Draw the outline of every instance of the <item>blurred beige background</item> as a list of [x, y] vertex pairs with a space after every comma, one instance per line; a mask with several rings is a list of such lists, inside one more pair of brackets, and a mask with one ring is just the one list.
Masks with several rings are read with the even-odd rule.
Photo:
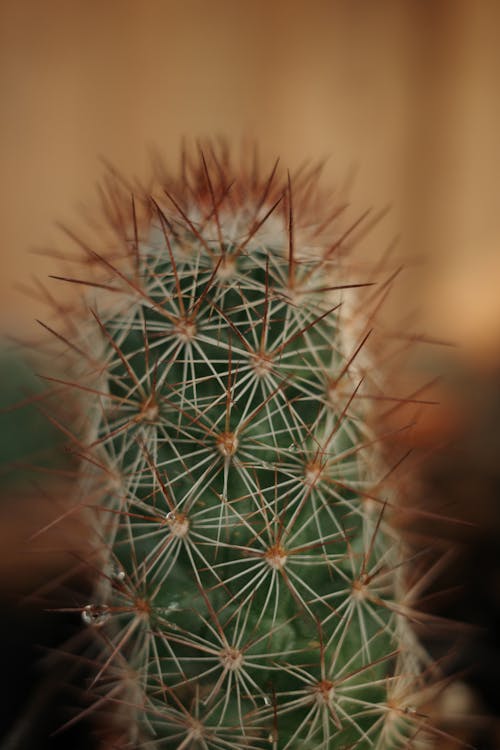
[[54, 219], [77, 220], [77, 204], [91, 200], [102, 169], [98, 155], [104, 155], [127, 174], [147, 175], [148, 148], [155, 144], [174, 163], [181, 137], [224, 134], [237, 144], [243, 135], [258, 138], [264, 155], [279, 155], [293, 167], [307, 157], [330, 156], [325, 174], [334, 182], [342, 182], [354, 165], [357, 169], [352, 198], [359, 210], [392, 202], [392, 213], [372, 242], [384, 243], [396, 230], [402, 233], [401, 254], [429, 256], [430, 264], [414, 280], [415, 301], [424, 303], [433, 333], [454, 338], [479, 358], [500, 354], [500, 44], [500, 4], [494, 0], [354, 0], [4, 0], [0, 5], [1, 176], [0, 193], [0, 248], [2, 263], [0, 290], [1, 332], [32, 332], [34, 317], [45, 313], [37, 301], [20, 296], [13, 287], [35, 273], [46, 277], [54, 265], [29, 253], [30, 247], [65, 244], [54, 226]]

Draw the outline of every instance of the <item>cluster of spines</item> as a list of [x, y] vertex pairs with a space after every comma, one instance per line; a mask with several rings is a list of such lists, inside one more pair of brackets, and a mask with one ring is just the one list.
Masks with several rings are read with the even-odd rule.
[[[96, 278], [59, 277], [88, 287], [89, 314], [77, 341], [55, 334], [79, 356], [73, 377], [56, 382], [81, 394], [85, 410], [82, 438], [74, 439], [74, 449], [82, 458], [79, 505], [90, 509], [99, 548], [93, 566], [101, 566], [93, 603], [82, 606], [82, 621], [98, 630], [104, 649], [89, 693], [116, 716], [127, 715], [125, 734], [130, 747], [273, 748], [372, 748], [407, 747], [427, 724], [413, 704], [425, 684], [423, 659], [408, 652], [411, 594], [401, 597], [405, 552], [383, 517], [392, 496], [373, 474], [373, 450], [381, 439], [365, 424], [365, 404], [375, 379], [360, 365], [383, 292], [367, 291], [361, 325], [343, 313], [342, 304], [352, 288], [371, 287], [374, 279], [338, 279], [338, 260], [349, 232], [334, 231], [340, 209], [336, 208], [323, 220], [314, 193], [316, 170], [278, 183], [276, 164], [265, 181], [253, 170], [232, 184], [226, 158], [212, 153], [209, 167], [205, 156], [184, 165], [180, 182], [166, 185], [162, 198], [144, 195], [124, 201], [124, 187], [114, 186], [105, 201], [107, 220], [123, 250], [104, 254], [76, 237]], [[352, 340], [344, 330], [358, 331]]]

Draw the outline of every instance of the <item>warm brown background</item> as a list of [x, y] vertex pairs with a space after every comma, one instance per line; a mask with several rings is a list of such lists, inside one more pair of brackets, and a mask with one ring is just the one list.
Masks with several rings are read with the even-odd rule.
[[4, 0], [0, 5], [1, 178], [0, 193], [0, 247], [2, 267], [0, 286], [1, 331], [32, 330], [32, 317], [44, 314], [37, 304], [18, 295], [12, 286], [32, 273], [48, 274], [51, 264], [27, 253], [30, 248], [59, 240], [53, 219], [76, 219], [79, 200], [88, 201], [102, 171], [98, 156], [103, 154], [128, 174], [146, 174], [149, 146], [156, 145], [173, 161], [181, 137], [224, 134], [237, 143], [243, 135], [258, 137], [264, 154], [279, 154], [292, 166], [306, 157], [330, 156], [326, 175], [339, 182], [354, 163], [358, 168], [353, 197], [359, 208], [393, 202], [393, 212], [384, 225], [388, 237], [395, 229], [402, 231], [401, 252], [409, 255], [427, 253], [434, 262], [415, 285], [415, 300], [424, 300], [435, 334], [454, 337], [479, 354], [500, 350], [500, 192], [500, 4], [493, 0], [36, 0]]

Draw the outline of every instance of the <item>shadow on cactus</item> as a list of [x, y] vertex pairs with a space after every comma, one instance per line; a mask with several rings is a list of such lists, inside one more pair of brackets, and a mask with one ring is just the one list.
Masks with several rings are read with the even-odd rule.
[[112, 747], [234, 749], [393, 748], [428, 747], [429, 725], [419, 706], [429, 697], [428, 674], [434, 669], [410, 629], [414, 593], [407, 583], [405, 546], [387, 520], [397, 505], [388, 469], [379, 458], [387, 432], [374, 432], [369, 406], [384, 399], [383, 357], [374, 353], [372, 330], [392, 277], [383, 262], [368, 272], [351, 261], [349, 248], [364, 225], [359, 221], [342, 229], [343, 207], [320, 191], [316, 168], [283, 177], [277, 164], [263, 177], [256, 162], [234, 168], [225, 150], [211, 146], [202, 154], [184, 153], [179, 178], [162, 175], [153, 192], [137, 189], [113, 174], [102, 193], [104, 221], [98, 247], [66, 230], [78, 247], [80, 271], [55, 277], [86, 289], [64, 331], [51, 323], [47, 328], [68, 356], [68, 377], [51, 379], [81, 403], [81, 421], [71, 428], [73, 449], [82, 460], [74, 506], [85, 517], [94, 546], [88, 560], [97, 577], [93, 599], [77, 608], [90, 637], [85, 658], [95, 660], [95, 679], [86, 687], [87, 710], [104, 716]]

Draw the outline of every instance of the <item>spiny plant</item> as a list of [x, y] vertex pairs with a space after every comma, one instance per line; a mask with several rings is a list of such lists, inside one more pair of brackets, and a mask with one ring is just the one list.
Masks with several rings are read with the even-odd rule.
[[397, 509], [392, 470], [383, 463], [381, 445], [398, 429], [375, 430], [370, 406], [386, 402], [387, 354], [370, 347], [377, 314], [394, 278], [383, 261], [368, 270], [351, 262], [350, 251], [366, 219], [344, 224], [345, 205], [319, 188], [317, 167], [282, 176], [277, 162], [264, 176], [254, 158], [235, 167], [226, 149], [212, 145], [198, 154], [184, 149], [179, 177], [162, 170], [153, 189], [134, 186], [112, 173], [101, 192], [104, 214], [93, 245], [66, 228], [81, 255], [74, 259], [85, 271], [55, 277], [86, 290], [62, 325], [43, 324], [68, 357], [67, 375], [49, 378], [60, 396], [80, 404], [80, 418], [68, 427], [54, 413], [49, 417], [63, 430], [80, 464], [76, 495], [69, 512], [81, 512], [91, 544], [88, 562], [96, 581], [92, 599], [75, 607], [93, 639], [79, 657], [93, 668], [84, 714], [99, 711], [113, 747], [294, 750], [320, 748], [393, 749], [431, 746], [432, 734], [421, 704], [429, 697], [428, 675], [435, 670], [410, 628], [422, 582], [409, 580], [407, 549], [389, 521]]

